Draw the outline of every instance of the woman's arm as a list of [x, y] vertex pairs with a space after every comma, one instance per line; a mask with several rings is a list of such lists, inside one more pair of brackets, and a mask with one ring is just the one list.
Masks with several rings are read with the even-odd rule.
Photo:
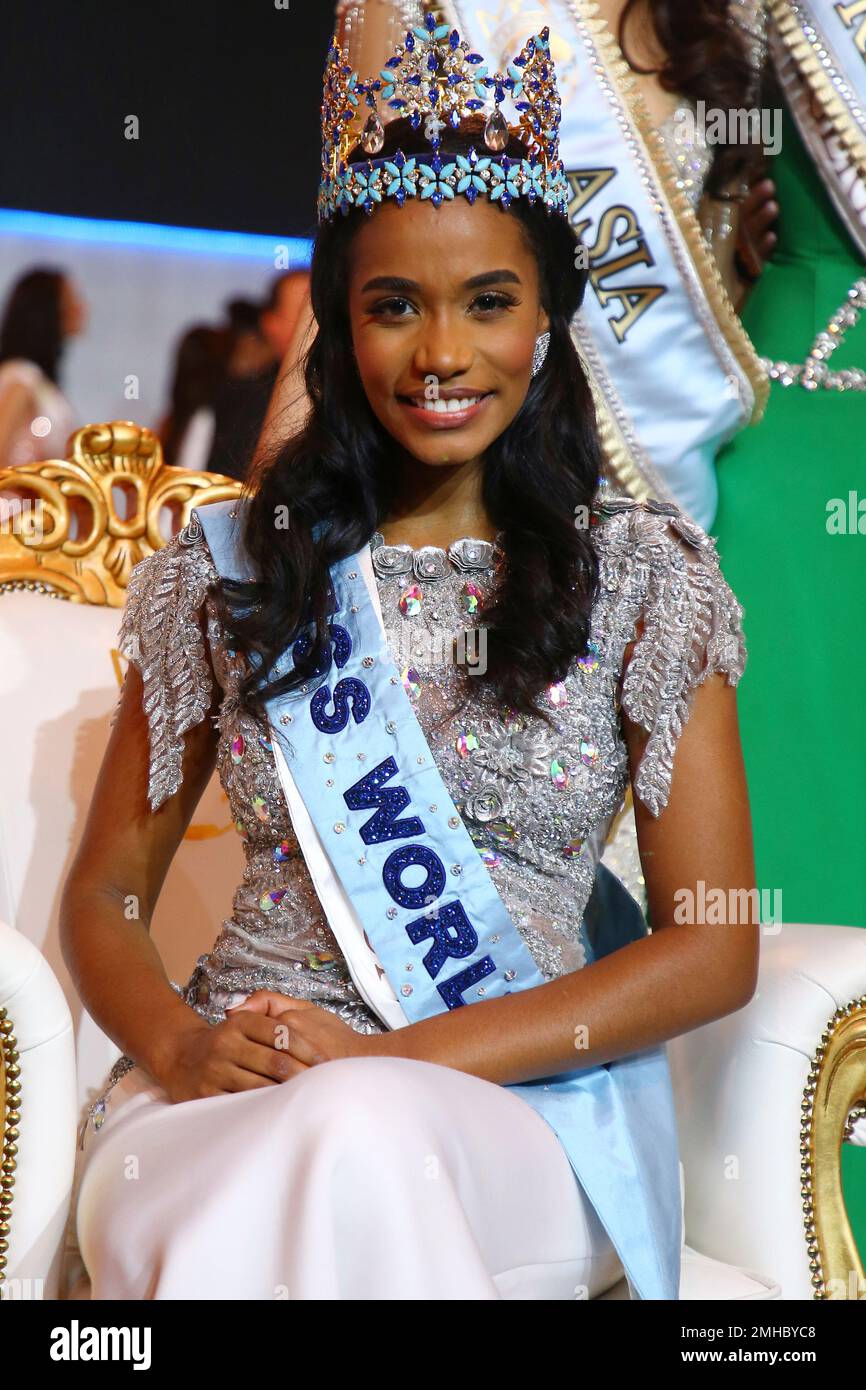
[[[367, 1051], [436, 1062], [504, 1085], [595, 1065], [656, 1045], [743, 1007], [755, 992], [760, 927], [752, 922], [676, 924], [675, 895], [685, 889], [698, 894], [701, 879], [709, 889], [754, 890], [755, 880], [748, 795], [739, 736], [735, 689], [717, 672], [695, 691], [690, 717], [678, 741], [669, 802], [657, 819], [635, 798], [638, 839], [654, 930], [650, 936], [629, 944], [590, 965], [538, 987], [467, 1006], [367, 1040]], [[647, 736], [623, 715], [632, 779]]]
[[148, 725], [142, 706], [142, 677], [130, 662], [114, 724], [95, 787], [81, 841], [64, 886], [60, 910], [60, 932], [63, 955], [82, 1001], [96, 1022], [128, 1056], [158, 1076], [163, 1054], [177, 1030], [209, 1026], [192, 1011], [172, 988], [149, 932], [152, 918], [166, 874], [212, 772], [215, 760], [216, 732], [209, 717], [185, 735], [182, 787], [154, 813], [148, 802]]
[[276, 1085], [306, 1069], [306, 1063], [277, 1048], [273, 1023], [252, 1013], [239, 1014], [213, 1026], [186, 1004], [172, 987], [148, 930], [170, 864], [214, 768], [218, 736], [212, 720], [221, 698], [215, 676], [209, 715], [184, 735], [181, 787], [154, 812], [148, 798], [150, 732], [142, 704], [142, 676], [130, 663], [109, 743], [101, 766], [81, 843], [64, 886], [60, 914], [61, 949], [81, 998], [93, 1018], [115, 1043], [159, 1082], [172, 1102]]
[[[725, 287], [737, 312], [741, 314], [749, 293], [761, 275], [765, 263], [773, 253], [777, 238], [772, 228], [778, 214], [778, 206], [775, 200], [775, 185], [769, 177], [761, 175], [744, 194], [741, 184], [734, 184], [728, 191], [741, 197], [741, 201], [729, 203], [705, 196], [700, 208], [702, 230], [709, 243]], [[724, 236], [718, 235], [723, 220], [730, 222], [730, 232]]]
[[36, 413], [36, 403], [32, 392], [23, 382], [13, 381], [0, 397], [0, 467], [10, 467], [13, 463], [11, 452], [13, 446], [20, 433], [28, 428]]

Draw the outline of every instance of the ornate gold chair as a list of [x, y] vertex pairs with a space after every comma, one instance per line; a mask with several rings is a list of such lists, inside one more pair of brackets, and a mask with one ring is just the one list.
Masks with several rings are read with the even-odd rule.
[[[167, 509], [176, 527], [186, 523], [191, 505], [238, 495], [241, 486], [227, 478], [166, 467], [155, 435], [128, 422], [89, 426], [72, 437], [70, 458], [0, 475], [0, 497], [40, 498], [52, 526], [45, 535], [21, 520], [14, 534], [0, 525], [0, 673], [5, 751], [0, 767], [0, 1284], [7, 1297], [89, 1297], [89, 1285], [68, 1235], [78, 1117], [119, 1052], [82, 1009], [59, 952], [56, 921], [59, 896], [90, 798], [121, 676], [115, 636], [131, 567], [167, 539], [163, 523]], [[685, 1244], [681, 1296], [685, 1299], [849, 1298], [866, 1295], [862, 1266], [845, 1212], [840, 1174], [842, 1142], [866, 1143], [866, 1017], [866, 931], [848, 927], [786, 924], [764, 934], [759, 992], [745, 1009], [669, 1043], [684, 1172]], [[171, 978], [186, 979], [197, 952], [209, 946], [243, 871], [243, 857], [216, 777], [205, 794], [164, 885], [152, 929]], [[613, 829], [604, 858], [622, 875], [633, 845], [617, 860]], [[82, 534], [70, 536], [70, 506], [87, 506]], [[628, 1298], [624, 1280], [604, 1298]], [[128, 495], [121, 515], [117, 491]]]
[[[57, 924], [60, 892], [78, 843], [126, 662], [115, 646], [130, 570], [187, 522], [192, 505], [239, 495], [240, 484], [223, 476], [168, 467], [155, 434], [125, 421], [87, 426], [71, 436], [68, 458], [0, 472], [0, 702], [6, 746], [0, 765], [0, 992], [0, 1120], [4, 1129], [0, 1212], [0, 1277], [8, 1257], [7, 1296], [29, 1291], [28, 1279], [44, 1281], [32, 1289], [49, 1298], [65, 1294], [63, 1244], [80, 1108], [91, 1098], [119, 1051], [83, 1010], [60, 953]], [[243, 872], [243, 854], [217, 776], [213, 777], [171, 868], [151, 927], [172, 979], [187, 979], [195, 953], [210, 946]], [[73, 510], [80, 530], [73, 535]]]

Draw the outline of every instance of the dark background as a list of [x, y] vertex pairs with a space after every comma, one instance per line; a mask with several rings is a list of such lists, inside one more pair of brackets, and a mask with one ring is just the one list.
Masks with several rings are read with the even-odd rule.
[[[319, 175], [321, 79], [334, 22], [334, 0], [289, 0], [289, 10], [276, 9], [272, 0], [172, 0], [0, 0], [0, 206], [92, 217], [285, 235], [312, 235]], [[124, 138], [126, 116], [139, 116], [140, 139]]]

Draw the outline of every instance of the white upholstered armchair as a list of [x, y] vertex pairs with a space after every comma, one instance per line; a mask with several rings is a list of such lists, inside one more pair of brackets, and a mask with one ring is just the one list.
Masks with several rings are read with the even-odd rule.
[[[75, 1249], [71, 1205], [78, 1120], [119, 1052], [82, 1009], [60, 955], [57, 932], [59, 898], [99, 766], [122, 672], [115, 641], [131, 565], [165, 541], [161, 522], [167, 506], [183, 526], [192, 505], [235, 495], [240, 485], [219, 476], [167, 468], [154, 435], [127, 422], [87, 427], [72, 437], [69, 459], [0, 475], [0, 498], [41, 496], [54, 528], [39, 541], [0, 525], [0, 702], [4, 743], [0, 774], [0, 1285], [7, 1297], [89, 1298], [89, 1283]], [[866, 1143], [866, 1108], [856, 1103], [866, 1092], [866, 931], [841, 925], [783, 925], [765, 931], [758, 991], [747, 1008], [669, 1043], [680, 1134], [686, 1240], [680, 1296], [685, 1299], [765, 1300], [863, 1296], [864, 1273], [845, 1211], [839, 1169], [842, 1142]], [[208, 947], [243, 870], [242, 855], [218, 781], [213, 779], [175, 859], [160, 898], [152, 930], [171, 978], [186, 979], [197, 952]], [[68, 532], [69, 497], [87, 501], [94, 517], [90, 533], [73, 539]], [[628, 1298], [624, 1280], [603, 1297]], [[118, 488], [129, 496], [121, 509]]]

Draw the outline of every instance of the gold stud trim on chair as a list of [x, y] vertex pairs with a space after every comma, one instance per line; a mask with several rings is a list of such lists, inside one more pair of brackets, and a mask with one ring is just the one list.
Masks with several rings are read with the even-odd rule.
[[[161, 529], [161, 515], [166, 505], [179, 510], [181, 527], [189, 521], [192, 506], [240, 496], [242, 483], [220, 474], [175, 468], [164, 463], [160, 441], [153, 432], [128, 420], [86, 425], [70, 437], [68, 458], [0, 471], [0, 592], [24, 588], [75, 602], [123, 608], [130, 571], [142, 559], [167, 543]], [[45, 531], [40, 535], [21, 525], [17, 531], [8, 524], [10, 491], [39, 512]], [[135, 497], [126, 519], [118, 513], [114, 491], [119, 486]], [[88, 513], [87, 533], [71, 539], [70, 524], [75, 510]]]
[[808, 1254], [815, 1300], [862, 1298], [864, 1271], [847, 1215], [841, 1179], [841, 1147], [866, 1096], [866, 994], [837, 1009], [821, 1036], [821, 1042], [814, 1055], [803, 1095], [801, 1129], [801, 1190]]
[[7, 1017], [6, 1007], [0, 1007], [0, 1297], [2, 1297], [2, 1286], [5, 1280], [14, 1191], [21, 1092], [19, 1057], [12, 1021]]

